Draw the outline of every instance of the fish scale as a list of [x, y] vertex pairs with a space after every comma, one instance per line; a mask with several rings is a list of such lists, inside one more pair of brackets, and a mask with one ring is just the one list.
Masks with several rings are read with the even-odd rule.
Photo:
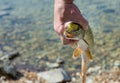
[[88, 45], [85, 41], [84, 39], [80, 39], [78, 43], [79, 47], [83, 49], [84, 50], [88, 49], [89, 46]]

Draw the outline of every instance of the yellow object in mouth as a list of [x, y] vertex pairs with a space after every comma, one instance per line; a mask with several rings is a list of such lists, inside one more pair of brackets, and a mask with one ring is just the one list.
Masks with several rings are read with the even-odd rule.
[[69, 32], [65, 32], [66, 37], [71, 38], [72, 38], [75, 36], [72, 34], [67, 33]]
[[73, 22], [69, 23], [66, 29], [66, 32], [73, 33], [74, 31], [78, 31], [79, 29], [79, 25], [75, 23], [71, 23]]

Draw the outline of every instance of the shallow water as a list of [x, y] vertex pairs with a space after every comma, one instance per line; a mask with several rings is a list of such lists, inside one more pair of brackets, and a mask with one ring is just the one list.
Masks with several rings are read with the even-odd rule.
[[[66, 60], [67, 68], [68, 68], [72, 67], [68, 64], [72, 62], [73, 62], [73, 64], [77, 69], [80, 64], [78, 59], [76, 63], [71, 57], [73, 49], [68, 46], [63, 46], [60, 41], [53, 28], [53, 9], [54, 1], [52, 0], [1, 0], [0, 3], [0, 51], [0, 55], [5, 55], [3, 54], [9, 53], [16, 50], [22, 52], [22, 56], [25, 58], [20, 58], [22, 59], [17, 62], [23, 62], [28, 63], [35, 66], [36, 68], [39, 64], [39, 67], [46, 65], [45, 61], [49, 61], [54, 62], [55, 58], [60, 57], [61, 57]], [[119, 37], [120, 27], [120, 1], [118, 0], [117, 0], [113, 2], [113, 0], [89, 0], [91, 1], [85, 0], [76, 0], [75, 2], [79, 8], [80, 8], [81, 12], [89, 22], [95, 36], [95, 41], [97, 44], [96, 48], [102, 49], [97, 51], [96, 51], [95, 55], [100, 55], [101, 50], [103, 52], [108, 48], [113, 45], [117, 42], [118, 45], [120, 45], [119, 41], [120, 41]], [[105, 34], [107, 33], [116, 35], [116, 37], [113, 36], [113, 38], [117, 38], [118, 39], [113, 39], [111, 40], [112, 37], [110, 37]], [[112, 30], [118, 30], [117, 33]], [[103, 44], [107, 42], [109, 42], [109, 44]], [[105, 36], [109, 37], [107, 38], [103, 36]], [[108, 39], [112, 41], [107, 41]], [[39, 60], [41, 58], [42, 56], [42, 60]], [[38, 61], [33, 60], [38, 59]], [[100, 48], [99, 46], [104, 47]], [[118, 47], [115, 50], [117, 49], [119, 51]]]

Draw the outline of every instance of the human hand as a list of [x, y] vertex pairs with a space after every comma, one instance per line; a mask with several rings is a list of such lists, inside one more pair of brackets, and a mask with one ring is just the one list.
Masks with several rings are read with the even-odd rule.
[[63, 35], [65, 28], [65, 23], [69, 22], [70, 21], [80, 24], [83, 28], [85, 31], [88, 27], [88, 23], [87, 20], [83, 17], [80, 11], [76, 5], [72, 2], [68, 3], [65, 2], [65, 3], [59, 1], [68, 1], [66, 0], [55, 0], [54, 9], [54, 28], [57, 33], [58, 33], [61, 40], [64, 45], [71, 44], [73, 44], [77, 42], [77, 40], [67, 39], [63, 36]]

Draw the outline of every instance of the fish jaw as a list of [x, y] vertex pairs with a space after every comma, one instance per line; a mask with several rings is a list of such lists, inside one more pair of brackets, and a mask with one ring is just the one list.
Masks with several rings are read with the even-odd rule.
[[67, 33], [69, 32], [64, 32], [64, 35], [69, 38], [73, 38], [75, 36], [72, 34]]

